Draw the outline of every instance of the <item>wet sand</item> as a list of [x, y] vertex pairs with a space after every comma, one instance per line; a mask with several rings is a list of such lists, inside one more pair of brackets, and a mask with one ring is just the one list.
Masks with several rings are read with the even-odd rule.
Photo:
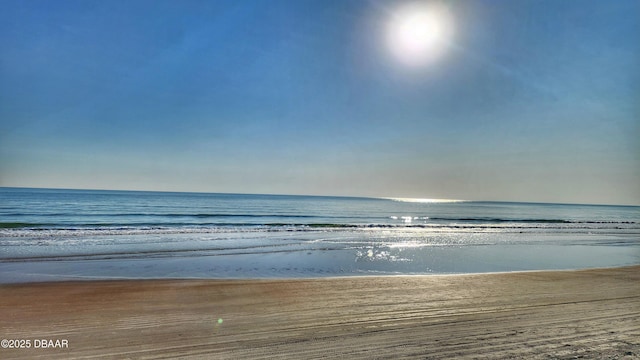
[[[31, 348], [0, 350], [1, 359], [30, 359], [115, 358], [119, 359], [176, 358], [226, 359], [285, 358], [299, 359], [320, 358], [400, 358], [443, 359], [447, 358], [536, 359], [640, 359], [640, 266], [624, 268], [570, 271], [438, 276], [360, 277], [303, 280], [187, 280], [99, 281], [0, 285], [0, 338], [29, 340]], [[68, 340], [67, 348], [41, 348], [44, 340]]]

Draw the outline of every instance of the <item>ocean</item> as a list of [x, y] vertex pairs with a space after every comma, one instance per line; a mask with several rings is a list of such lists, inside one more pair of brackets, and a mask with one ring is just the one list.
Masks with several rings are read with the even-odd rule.
[[444, 274], [610, 267], [640, 264], [640, 207], [412, 199], [157, 192], [0, 188], [0, 283], [89, 279], [168, 278], [285, 278], [341, 276]]

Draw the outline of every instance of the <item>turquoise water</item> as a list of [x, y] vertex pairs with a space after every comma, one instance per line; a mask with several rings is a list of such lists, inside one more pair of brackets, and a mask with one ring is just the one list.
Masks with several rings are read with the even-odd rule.
[[30, 189], [0, 188], [0, 283], [93, 278], [208, 278], [309, 277], [396, 274], [434, 274], [604, 267], [640, 264], [640, 207], [453, 201], [411, 201], [395, 199], [224, 194]]

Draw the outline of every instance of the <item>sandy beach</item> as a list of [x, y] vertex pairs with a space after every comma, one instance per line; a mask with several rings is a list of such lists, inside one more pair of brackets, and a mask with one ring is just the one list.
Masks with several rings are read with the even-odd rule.
[[29, 348], [0, 348], [2, 359], [25, 359], [116, 358], [120, 359], [175, 358], [227, 359], [250, 358], [412, 358], [442, 359], [446, 358], [607, 359], [640, 359], [640, 266], [622, 268], [575, 271], [536, 272], [466, 275], [329, 278], [306, 280], [188, 280], [100, 281], [0, 285], [0, 338], [24, 341], [9, 344]]

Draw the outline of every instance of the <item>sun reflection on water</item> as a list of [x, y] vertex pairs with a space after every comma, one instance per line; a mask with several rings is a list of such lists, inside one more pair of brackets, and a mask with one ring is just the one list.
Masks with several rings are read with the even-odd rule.
[[384, 199], [401, 202], [420, 203], [449, 203], [464, 202], [468, 200], [448, 199], [441, 199], [421, 198], [384, 198]]

